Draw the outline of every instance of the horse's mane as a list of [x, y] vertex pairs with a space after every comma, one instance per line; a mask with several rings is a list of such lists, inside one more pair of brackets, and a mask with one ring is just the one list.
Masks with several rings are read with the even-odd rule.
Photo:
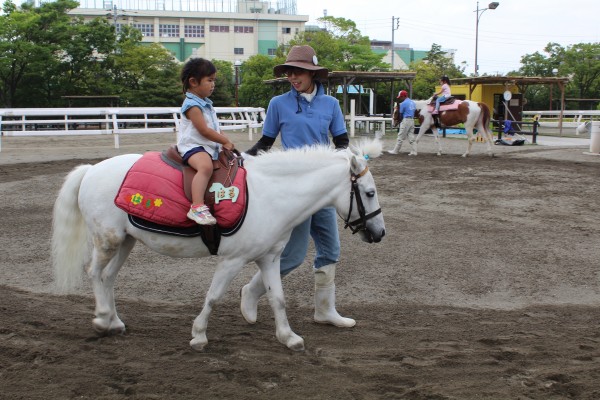
[[428, 98], [430, 99], [422, 100], [413, 100], [415, 104], [417, 110], [421, 110], [426, 109], [426, 107], [432, 99], [433, 98]]
[[325, 167], [337, 162], [349, 164], [352, 153], [369, 158], [375, 158], [381, 155], [382, 151], [382, 143], [378, 140], [363, 140], [351, 145], [352, 151], [348, 150], [337, 150], [332, 147], [325, 145], [321, 145], [305, 146], [300, 148], [284, 150], [278, 148], [272, 149], [268, 152], [260, 153], [257, 157], [253, 157], [247, 160], [247, 165], [257, 169], [275, 171], [280, 171], [283, 173], [294, 173], [306, 169], [307, 165], [314, 169]]
[[285, 173], [294, 173], [306, 169], [307, 166], [318, 169], [331, 164], [336, 160], [340, 162], [349, 163], [349, 154], [344, 151], [335, 151], [335, 149], [322, 145], [315, 145], [286, 150], [278, 149], [271, 149], [269, 152], [261, 153], [257, 156], [247, 160], [247, 165], [253, 169], [257, 169], [271, 171], [274, 173], [280, 172]]

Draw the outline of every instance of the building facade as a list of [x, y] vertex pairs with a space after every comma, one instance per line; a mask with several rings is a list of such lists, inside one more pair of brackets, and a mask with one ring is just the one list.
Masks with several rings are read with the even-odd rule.
[[159, 43], [171, 52], [175, 58], [182, 62], [193, 56], [232, 62], [242, 62], [254, 55], [274, 55], [279, 44], [286, 44], [297, 34], [303, 31], [310, 16], [296, 14], [296, 0], [261, 1], [249, 0], [195, 0], [185, 1], [153, 0], [102, 0], [80, 0], [80, 7], [70, 11], [71, 15], [80, 16], [85, 19], [108, 18], [119, 32], [124, 24], [140, 29], [145, 43]]
[[[125, 24], [137, 28], [143, 34], [143, 43], [159, 43], [173, 54], [176, 59], [183, 62], [192, 57], [199, 57], [228, 61], [234, 64], [243, 62], [251, 56], [260, 55], [273, 56], [280, 44], [285, 45], [300, 32], [323, 29], [318, 26], [305, 24], [309, 19], [309, 15], [297, 15], [297, 0], [79, 0], [79, 7], [69, 12], [70, 15], [81, 17], [85, 19], [105, 18], [111, 22], [118, 33]], [[375, 53], [384, 54], [383, 61], [392, 65], [392, 70], [408, 70], [411, 62], [420, 60], [427, 56], [427, 51], [411, 49], [408, 44], [395, 44], [392, 51], [392, 42], [373, 40], [370, 47]], [[32, 4], [37, 5], [48, 0], [26, 0]]]

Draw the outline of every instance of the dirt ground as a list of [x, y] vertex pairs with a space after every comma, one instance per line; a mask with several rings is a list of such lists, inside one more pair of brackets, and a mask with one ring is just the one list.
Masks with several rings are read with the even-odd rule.
[[[472, 157], [463, 160], [464, 140], [443, 138], [444, 156], [435, 156], [430, 136], [421, 142], [418, 157], [386, 154], [369, 162], [376, 180], [388, 234], [380, 244], [367, 244], [342, 229], [342, 255], [337, 278], [338, 310], [358, 320], [355, 328], [344, 330], [312, 322], [312, 275], [309, 260], [283, 281], [291, 327], [304, 338], [307, 350], [296, 354], [277, 342], [270, 308], [264, 300], [260, 305], [257, 325], [247, 325], [239, 312], [239, 290], [256, 269], [251, 264], [236, 278], [225, 299], [211, 315], [206, 351], [198, 353], [189, 348], [193, 318], [198, 314], [215, 265], [215, 258], [184, 260], [161, 257], [138, 244], [117, 280], [117, 308], [129, 331], [123, 336], [97, 337], [91, 327], [94, 304], [88, 283], [71, 296], [53, 294], [49, 242], [52, 206], [66, 172], [82, 162], [94, 163], [116, 154], [164, 149], [174, 139], [165, 135], [134, 135], [121, 138], [121, 148], [116, 150], [110, 137], [2, 138], [0, 161], [0, 399], [567, 399], [600, 399], [600, 235], [599, 156], [585, 155], [586, 147], [494, 146], [495, 157], [486, 156], [484, 144], [475, 144]], [[231, 133], [239, 148], [247, 149], [251, 143], [244, 133]], [[389, 133], [385, 141], [389, 150], [395, 138]]]

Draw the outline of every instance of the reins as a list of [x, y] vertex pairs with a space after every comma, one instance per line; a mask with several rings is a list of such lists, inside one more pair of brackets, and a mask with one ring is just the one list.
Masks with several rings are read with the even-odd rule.
[[[367, 231], [366, 223], [370, 219], [381, 213], [381, 208], [378, 209], [368, 214], [366, 214], [364, 205], [361, 198], [358, 183], [358, 179], [364, 176], [368, 171], [368, 165], [363, 171], [358, 174], [351, 173], [351, 183], [352, 185], [350, 193], [350, 202], [348, 214], [344, 220], [345, 224], [344, 229], [349, 228], [352, 232], [352, 234], [362, 231]], [[353, 209], [353, 203], [354, 197], [356, 197], [357, 209], [359, 214], [359, 218], [351, 222], [350, 219]]]

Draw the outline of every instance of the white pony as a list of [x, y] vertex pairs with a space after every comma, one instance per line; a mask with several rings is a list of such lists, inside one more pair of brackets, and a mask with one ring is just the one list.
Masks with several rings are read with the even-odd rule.
[[[271, 288], [269, 301], [275, 315], [276, 337], [281, 343], [294, 350], [304, 350], [304, 340], [292, 331], [287, 319], [279, 269], [280, 256], [293, 228], [321, 208], [333, 205], [349, 227], [366, 242], [380, 242], [385, 234], [385, 227], [374, 180], [367, 166], [367, 159], [380, 156], [382, 147], [379, 141], [364, 141], [351, 150], [339, 151], [324, 147], [313, 147], [283, 152], [273, 151], [246, 161], [249, 204], [244, 224], [234, 235], [222, 238], [218, 252], [220, 259], [205, 299], [203, 309], [193, 322], [191, 347], [201, 351], [207, 343], [206, 328], [213, 305], [223, 296], [232, 280], [248, 262], [255, 261], [262, 273], [264, 286]], [[115, 206], [114, 199], [127, 172], [142, 155], [130, 154], [113, 157], [94, 165], [80, 165], [68, 174], [55, 202], [53, 220], [52, 252], [56, 284], [64, 292], [81, 281], [85, 266], [92, 284], [96, 303], [93, 327], [100, 334], [117, 334], [125, 332], [125, 326], [116, 313], [114, 296], [114, 283], [120, 269], [138, 240], [160, 254], [176, 257], [194, 258], [209, 256], [209, 251], [199, 238], [180, 237], [150, 232], [136, 228], [129, 222], [127, 214]]]
[[[439, 119], [444, 126], [453, 126], [463, 122], [467, 134], [468, 142], [466, 151], [461, 157], [465, 157], [469, 156], [474, 139], [473, 130], [475, 127], [482, 135], [487, 145], [489, 155], [493, 157], [493, 152], [492, 148], [493, 138], [492, 132], [489, 130], [490, 116], [490, 112], [488, 106], [484, 103], [467, 100], [463, 100], [456, 110], [440, 111]], [[432, 99], [425, 100], [415, 100], [415, 103], [417, 112], [415, 116], [419, 118], [420, 124], [419, 133], [415, 141], [417, 145], [422, 136], [428, 129], [432, 130], [438, 149], [437, 155], [442, 155], [442, 150], [441, 143], [439, 139], [439, 132], [435, 124], [434, 118], [428, 107]]]

